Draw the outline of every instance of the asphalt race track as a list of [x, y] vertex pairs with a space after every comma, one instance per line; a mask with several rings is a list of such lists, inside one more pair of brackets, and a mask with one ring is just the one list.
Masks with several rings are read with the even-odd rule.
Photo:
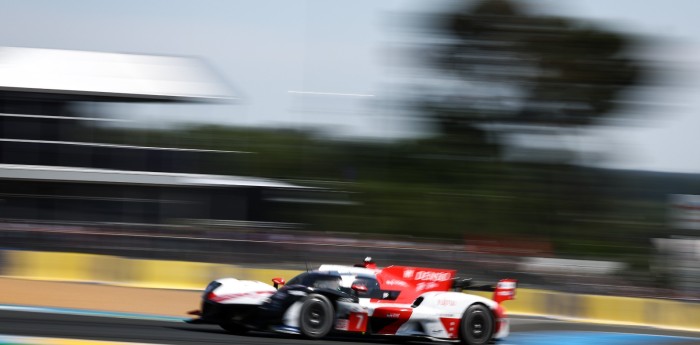
[[[263, 333], [254, 333], [244, 336], [236, 336], [225, 333], [216, 326], [200, 325], [190, 325], [183, 322], [147, 320], [101, 316], [86, 316], [51, 313], [0, 310], [0, 335], [63, 338], [165, 344], [235, 344], [248, 345], [283, 344], [348, 345], [372, 343], [377, 344], [393, 344], [393, 340], [356, 337], [335, 337], [329, 340], [317, 341], [307, 340], [297, 337]], [[497, 344], [502, 345], [545, 345], [554, 344], [577, 345], [589, 344], [602, 345], [653, 345], [673, 344], [678, 345], [700, 344], [700, 333], [662, 330], [652, 328], [602, 325], [560, 321], [540, 318], [520, 318], [512, 318], [511, 337]], [[418, 344], [427, 344], [432, 342], [411, 342]]]

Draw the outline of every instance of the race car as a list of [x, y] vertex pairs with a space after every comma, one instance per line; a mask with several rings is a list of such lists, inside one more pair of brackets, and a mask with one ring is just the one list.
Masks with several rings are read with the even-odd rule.
[[[460, 341], [465, 344], [483, 344], [506, 337], [509, 332], [509, 324], [502, 303], [515, 297], [516, 281], [512, 279], [503, 279], [494, 287], [489, 286], [473, 287], [469, 281], [455, 278], [455, 270], [401, 266], [391, 266], [381, 269], [371, 264], [359, 266], [323, 265], [317, 270], [302, 273], [286, 283], [280, 278], [273, 278], [273, 286], [261, 282], [226, 278], [213, 281], [206, 288], [203, 295], [201, 309], [189, 313], [200, 317], [186, 321], [190, 323], [217, 324], [231, 333], [242, 334], [250, 330], [270, 331], [300, 335], [312, 339], [320, 339], [333, 332], [347, 332], [368, 335], [429, 339], [439, 341]], [[460, 292], [463, 288], [488, 289], [494, 292], [492, 299]]]

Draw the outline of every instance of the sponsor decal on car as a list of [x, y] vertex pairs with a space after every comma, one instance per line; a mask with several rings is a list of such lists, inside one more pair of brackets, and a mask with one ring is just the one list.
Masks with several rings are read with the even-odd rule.
[[336, 330], [347, 331], [349, 322], [348, 319], [337, 319], [335, 324], [335, 328]]
[[404, 281], [396, 279], [391, 279], [386, 281], [386, 285], [391, 286], [395, 286], [408, 287], [408, 283], [407, 283]]
[[349, 314], [348, 319], [337, 319], [335, 325], [335, 329], [337, 330], [353, 332], [365, 332], [367, 324], [368, 318], [368, 314], [364, 312], [353, 312]]
[[444, 306], [454, 306], [456, 305], [456, 301], [448, 299], [441, 299], [437, 301], [437, 305]]
[[451, 279], [452, 274], [449, 272], [422, 271], [421, 271], [417, 271], [412, 279], [422, 281], [433, 281], [442, 282]]
[[440, 285], [435, 282], [421, 282], [416, 285], [416, 290], [419, 291], [430, 290], [439, 287], [439, 286]]
[[270, 295], [274, 293], [274, 291], [254, 291], [252, 292], [237, 293], [233, 294], [219, 295], [210, 294], [209, 300], [216, 302], [220, 302], [228, 300], [244, 298], [252, 298], [264, 295]]
[[[383, 269], [377, 273], [377, 279], [380, 285], [383, 290], [398, 290], [398, 295], [392, 300], [396, 303], [412, 303], [420, 294], [431, 291], [447, 291], [452, 285], [452, 279], [456, 271], [445, 269], [437, 269], [421, 267], [390, 266]], [[388, 298], [388, 296], [383, 296], [382, 300]]]
[[388, 319], [392, 321], [383, 326], [379, 329], [374, 329], [372, 330], [378, 334], [396, 334], [396, 333], [401, 325], [408, 321], [414, 310], [410, 308], [392, 307], [379, 307], [374, 310], [373, 317], [375, 319]]

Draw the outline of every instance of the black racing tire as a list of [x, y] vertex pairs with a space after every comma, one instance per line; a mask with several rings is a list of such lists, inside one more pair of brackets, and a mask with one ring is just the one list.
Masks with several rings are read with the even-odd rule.
[[235, 335], [242, 335], [248, 332], [248, 328], [243, 325], [236, 323], [228, 321], [224, 321], [224, 322], [219, 323], [219, 326], [228, 332]]
[[305, 337], [311, 339], [320, 339], [326, 336], [331, 331], [334, 321], [335, 314], [333, 306], [329, 300], [325, 296], [317, 294], [311, 294], [305, 298], [302, 304], [299, 317], [299, 325], [301, 334]]
[[481, 304], [475, 304], [466, 309], [462, 317], [460, 325], [460, 338], [463, 344], [472, 345], [479, 345], [489, 343], [493, 335], [494, 329], [494, 319], [490, 310], [485, 306]]

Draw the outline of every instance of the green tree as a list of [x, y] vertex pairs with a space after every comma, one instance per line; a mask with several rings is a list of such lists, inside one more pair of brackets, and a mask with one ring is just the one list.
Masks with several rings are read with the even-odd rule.
[[514, 0], [483, 0], [433, 18], [432, 27], [438, 40], [431, 47], [428, 59], [433, 67], [450, 81], [434, 91], [422, 104], [425, 113], [445, 142], [463, 147], [467, 154], [485, 156], [497, 155], [501, 146], [491, 135], [495, 125], [505, 124], [514, 125], [507, 128], [496, 126], [500, 134], [529, 130], [527, 126], [537, 125], [566, 129], [589, 125], [610, 114], [619, 104], [618, 99], [624, 91], [640, 82], [643, 73], [642, 64], [628, 55], [629, 49], [636, 43], [633, 38], [592, 24], [564, 18], [531, 14], [525, 4]]
[[[640, 43], [637, 37], [613, 31], [595, 23], [561, 17], [540, 15], [529, 3], [513, 0], [481, 0], [467, 2], [446, 13], [429, 17], [430, 39], [425, 60], [441, 82], [432, 84], [417, 102], [422, 114], [437, 134], [431, 140], [433, 155], [444, 159], [443, 167], [458, 170], [452, 174], [463, 177], [458, 188], [465, 191], [482, 190], [482, 195], [504, 195], [508, 198], [490, 200], [477, 197], [473, 203], [486, 219], [479, 222], [472, 209], [464, 218], [474, 219], [472, 226], [465, 226], [463, 231], [488, 233], [498, 230], [544, 236], [565, 242], [588, 237], [594, 242], [605, 243], [612, 232], [605, 233], [598, 230], [609, 225], [587, 225], [576, 221], [598, 218], [609, 212], [610, 188], [593, 171], [576, 168], [576, 151], [556, 140], [561, 134], [574, 135], [582, 128], [596, 124], [613, 114], [625, 92], [644, 82], [645, 66], [632, 50]], [[491, 165], [490, 181], [483, 179], [472, 180], [463, 170]], [[507, 149], [520, 153], [519, 163], [501, 163]], [[540, 140], [535, 150], [524, 150], [521, 142]], [[520, 139], [516, 145], [507, 139]]]

